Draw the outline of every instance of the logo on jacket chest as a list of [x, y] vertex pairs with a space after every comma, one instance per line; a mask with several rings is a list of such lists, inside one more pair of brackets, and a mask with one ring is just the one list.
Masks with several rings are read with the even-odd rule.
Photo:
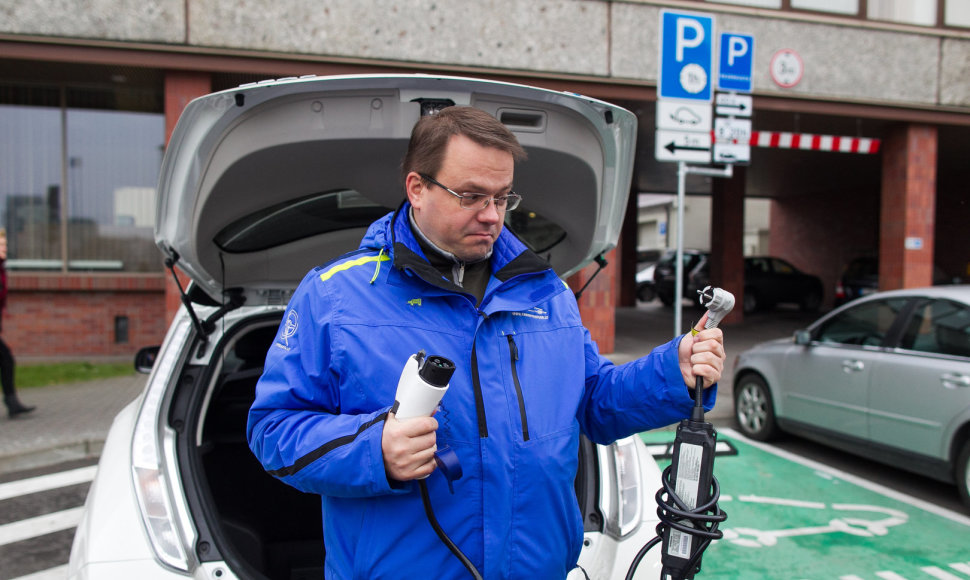
[[539, 307], [534, 307], [526, 311], [518, 312], [514, 312], [510, 313], [514, 316], [517, 316], [531, 318], [541, 320], [549, 320], [549, 312]]

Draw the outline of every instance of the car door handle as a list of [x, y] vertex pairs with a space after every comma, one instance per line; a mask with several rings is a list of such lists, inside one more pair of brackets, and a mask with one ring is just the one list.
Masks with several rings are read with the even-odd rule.
[[864, 370], [865, 366], [863, 362], [859, 360], [842, 360], [842, 371], [848, 374], [855, 372], [859, 372]]
[[946, 388], [970, 387], [970, 376], [959, 374], [945, 374], [941, 376], [941, 381]]

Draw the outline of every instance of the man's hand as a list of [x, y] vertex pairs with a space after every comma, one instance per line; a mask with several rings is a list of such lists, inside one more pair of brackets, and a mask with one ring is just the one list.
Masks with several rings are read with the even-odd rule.
[[389, 413], [384, 425], [382, 437], [382, 447], [385, 470], [388, 478], [402, 482], [425, 477], [435, 469], [433, 455], [436, 450], [436, 437], [437, 421], [431, 417], [419, 417], [398, 421], [393, 413]]
[[726, 355], [723, 345], [723, 334], [720, 328], [704, 329], [708, 315], [706, 311], [702, 318], [696, 325], [697, 334], [693, 336], [689, 333], [682, 338], [678, 351], [681, 371], [686, 385], [693, 390], [696, 386], [696, 377], [703, 377], [705, 389], [710, 387], [720, 379], [724, 366]]

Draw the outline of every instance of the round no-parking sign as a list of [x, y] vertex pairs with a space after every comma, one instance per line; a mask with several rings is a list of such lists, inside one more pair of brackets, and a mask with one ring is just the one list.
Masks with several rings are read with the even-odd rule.
[[801, 80], [804, 70], [804, 66], [801, 58], [798, 53], [791, 49], [781, 49], [774, 54], [770, 63], [770, 74], [773, 81], [778, 85], [784, 88], [791, 88], [797, 85]]

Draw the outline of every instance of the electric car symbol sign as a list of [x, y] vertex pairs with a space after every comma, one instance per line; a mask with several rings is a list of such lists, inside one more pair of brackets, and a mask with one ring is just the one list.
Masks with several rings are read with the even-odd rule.
[[664, 10], [661, 14], [660, 63], [658, 90], [660, 98], [682, 99], [708, 102], [712, 100], [713, 31], [714, 23], [713, 17], [699, 14], [677, 12]]

